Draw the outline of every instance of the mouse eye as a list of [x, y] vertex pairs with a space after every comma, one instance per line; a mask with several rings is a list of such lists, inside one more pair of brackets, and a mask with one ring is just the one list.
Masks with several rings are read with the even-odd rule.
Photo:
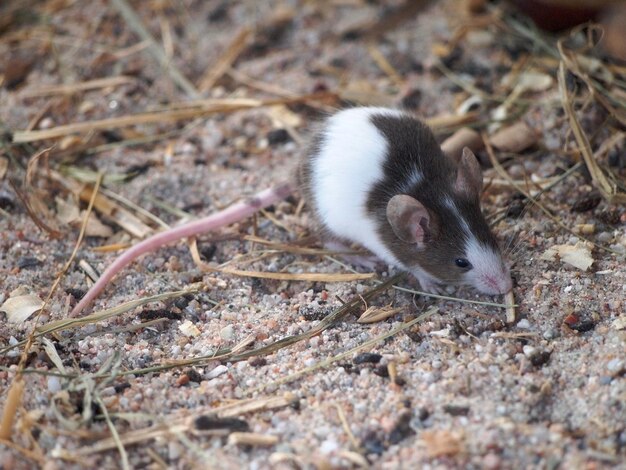
[[472, 266], [471, 264], [467, 259], [461, 258], [456, 258], [455, 261], [456, 266], [460, 268], [470, 268], [471, 270]]

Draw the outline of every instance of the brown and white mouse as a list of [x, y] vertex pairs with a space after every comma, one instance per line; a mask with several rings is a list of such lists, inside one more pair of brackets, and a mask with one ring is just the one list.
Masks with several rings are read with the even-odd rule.
[[425, 291], [438, 292], [446, 284], [467, 284], [486, 294], [504, 294], [512, 288], [510, 272], [502, 257], [495, 238], [481, 212], [479, 198], [482, 187], [482, 173], [476, 157], [467, 147], [458, 163], [445, 155], [428, 127], [410, 114], [397, 110], [372, 107], [361, 107], [340, 111], [328, 119], [314, 141], [308, 156], [303, 162], [299, 177], [305, 194], [324, 230], [332, 236], [362, 245], [384, 261], [412, 273]]
[[[494, 295], [509, 292], [512, 284], [509, 271], [503, 260], [496, 241], [480, 210], [479, 197], [482, 186], [482, 174], [475, 156], [466, 148], [458, 164], [444, 155], [427, 126], [410, 114], [386, 108], [360, 107], [340, 111], [326, 120], [300, 166], [299, 177], [301, 188], [325, 231], [333, 237], [361, 244], [382, 260], [412, 273], [427, 292], [438, 292], [446, 284], [468, 284], [485, 293]], [[250, 216], [257, 211], [277, 202], [293, 192], [293, 186], [287, 183], [262, 191], [252, 198], [209, 216], [159, 233], [133, 246], [118, 257], [105, 271], [71, 312], [75, 315], [91, 302], [121, 269], [143, 254], [154, 251], [162, 245], [217, 229]]]

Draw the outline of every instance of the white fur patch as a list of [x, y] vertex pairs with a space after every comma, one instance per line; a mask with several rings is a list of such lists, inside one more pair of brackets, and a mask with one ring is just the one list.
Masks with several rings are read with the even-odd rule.
[[376, 225], [366, 211], [367, 196], [376, 183], [384, 177], [383, 167], [389, 143], [370, 119], [374, 115], [403, 116], [400, 111], [371, 107], [347, 109], [336, 114], [327, 121], [320, 150], [313, 166], [312, 177], [312, 188], [321, 220], [330, 231], [339, 236], [359, 243], [390, 264], [399, 265], [398, 261], [382, 242], [376, 231]]
[[491, 248], [479, 242], [475, 237], [471, 236], [466, 244], [466, 252], [467, 258], [473, 267], [466, 275], [467, 282], [482, 292], [495, 295], [506, 293], [511, 287], [511, 281], [510, 274], [507, 267], [505, 266], [499, 253]]
[[461, 213], [453, 199], [448, 196], [444, 197], [444, 205], [450, 209], [453, 213], [456, 220], [458, 220], [467, 238], [472, 238], [472, 233], [469, 225], [465, 219], [461, 214]]

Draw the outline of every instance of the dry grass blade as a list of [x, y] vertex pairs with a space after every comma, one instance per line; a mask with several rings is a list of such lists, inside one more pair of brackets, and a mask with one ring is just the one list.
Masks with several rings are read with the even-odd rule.
[[53, 85], [48, 85], [40, 86], [32, 90], [26, 90], [21, 95], [26, 98], [46, 96], [59, 94], [68, 95], [79, 93], [83, 91], [105, 88], [114, 87], [135, 82], [134, 77], [123, 76], [117, 76], [99, 79], [90, 80], [71, 84]]
[[229, 69], [233, 65], [237, 58], [247, 46], [252, 34], [252, 30], [247, 27], [243, 27], [237, 34], [226, 50], [219, 59], [216, 64], [212, 64], [207, 70], [198, 87], [201, 92], [205, 92], [211, 89], [215, 84]]
[[515, 300], [513, 290], [510, 290], [504, 297], [505, 301], [508, 305], [506, 309], [506, 321], [509, 325], [515, 323], [517, 317], [516, 313]]
[[24, 207], [34, 223], [43, 231], [47, 233], [52, 238], [56, 239], [61, 238], [63, 234], [56, 229], [50, 226], [40, 218], [32, 207], [30, 202], [29, 197], [26, 193], [19, 188], [9, 179], [8, 181], [13, 190], [18, 197], [21, 201]]
[[142, 40], [148, 42], [150, 51], [159, 62], [160, 65], [166, 69], [174, 82], [184, 91], [189, 95], [196, 98], [199, 94], [192, 83], [176, 68], [143, 24], [138, 16], [130, 5], [124, 0], [112, 0], [112, 3], [117, 9], [129, 25]]
[[416, 318], [379, 336], [365, 342], [343, 353], [337, 355], [325, 360], [321, 361], [314, 365], [306, 368], [275, 381], [247, 391], [247, 393], [254, 393], [264, 389], [269, 386], [276, 387], [294, 381], [307, 374], [319, 369], [325, 368], [336, 362], [351, 356], [357, 352], [372, 347], [377, 343], [394, 336], [398, 333], [411, 327], [417, 323], [425, 320], [434, 314], [438, 311], [438, 307], [431, 307], [430, 309]]
[[319, 282], [347, 282], [372, 279], [377, 275], [374, 273], [320, 273], [299, 273], [277, 272], [249, 271], [240, 270], [232, 268], [217, 268], [213, 270], [224, 273], [244, 277], [290, 281]]
[[253, 357], [271, 354], [281, 349], [316, 336], [350, 314], [360, 308], [364, 300], [370, 300], [379, 294], [392, 287], [406, 276], [404, 272], [381, 283], [343, 305], [320, 321], [316, 326], [305, 332], [297, 335], [288, 336], [272, 343], [255, 349], [235, 354], [233, 349], [226, 348], [211, 355], [202, 356], [174, 363], [167, 363], [145, 368], [125, 371], [120, 375], [134, 374], [135, 375], [161, 371], [185, 366], [202, 364], [212, 361], [240, 361]]
[[[249, 235], [243, 237], [243, 240], [250, 241], [250, 242], [263, 245], [272, 250], [276, 250], [281, 252], [305, 255], [311, 255], [322, 256], [334, 254], [338, 254], [338, 252], [334, 250], [329, 250], [321, 248], [316, 248], [302, 247], [289, 244], [275, 242], [258, 237]], [[341, 254], [360, 254], [364, 253], [363, 251], [353, 250], [348, 250], [346, 251], [342, 251]]]
[[25, 386], [25, 382], [21, 376], [17, 376], [13, 381], [6, 397], [2, 414], [2, 419], [0, 423], [0, 439], [6, 440], [10, 440], [12, 436], [12, 430], [14, 419], [21, 402]]
[[259, 355], [264, 355], [272, 353], [287, 346], [318, 335], [325, 330], [359, 308], [362, 304], [362, 302], [370, 300], [379, 294], [390, 288], [405, 277], [406, 273], [401, 273], [391, 278], [349, 301], [327, 316], [314, 327], [307, 331], [298, 335], [289, 336], [269, 345], [258, 348], [229, 358], [232, 361], [245, 359]]
[[609, 203], [614, 202], [626, 202], [626, 194], [618, 191], [618, 187], [616, 183], [610, 180], [594, 159], [590, 143], [581, 126], [575, 113], [571, 99], [568, 92], [565, 77], [565, 62], [560, 63], [558, 73], [558, 79], [559, 87], [563, 108], [569, 120], [571, 127], [588, 170], [596, 186], [604, 197]]
[[[214, 408], [195, 409], [192, 417], [182, 417], [164, 416], [161, 421], [168, 424], [157, 424], [144, 429], [130, 431], [119, 437], [119, 442], [126, 446], [161, 437], [166, 437], [195, 430], [194, 422], [197, 416], [204, 415], [214, 416], [220, 418], [236, 417], [242, 414], [275, 409], [287, 407], [298, 401], [298, 397], [292, 393], [287, 393], [281, 396], [264, 397], [242, 400], [236, 403]], [[113, 438], [106, 438], [88, 447], [83, 448], [78, 451], [78, 455], [88, 455], [113, 449], [118, 446]]]
[[396, 70], [389, 62], [380, 50], [375, 44], [369, 44], [367, 48], [368, 52], [373, 60], [382, 71], [393, 81], [396, 86], [401, 87], [403, 86], [404, 82], [401, 76]]
[[[154, 230], [131, 212], [103, 194], [99, 193], [95, 195], [94, 206], [98, 212], [104, 214], [133, 237], [142, 239], [155, 232]], [[88, 201], [94, 196], [94, 190], [90, 187], [86, 187], [70, 178], [65, 178], [59, 173], [52, 171], [48, 174], [55, 180], [63, 184], [66, 188], [79, 196], [81, 200]]]
[[[144, 429], [129, 432], [119, 437], [119, 440], [123, 446], [127, 446], [154, 439], [161, 437], [169, 437], [177, 433], [189, 431], [189, 424], [183, 423], [181, 424], [161, 424]], [[77, 455], [89, 455], [100, 452], [108, 451], [117, 447], [115, 440], [111, 438], [106, 438], [90, 446], [84, 447], [77, 451]]]
[[335, 403], [335, 407], [345, 433], [346, 433], [353, 449], [358, 450], [360, 447], [359, 443], [352, 432], [344, 412], [341, 406], [337, 403]]
[[210, 411], [220, 418], [227, 418], [239, 416], [248, 413], [256, 412], [287, 407], [298, 401], [298, 397], [294, 393], [288, 392], [283, 395], [242, 400], [232, 404], [224, 405]]
[[452, 301], [476, 305], [496, 307], [501, 308], [516, 307], [516, 305], [509, 305], [500, 303], [492, 302], [477, 301], [468, 299], [464, 299], [456, 297], [434, 294], [430, 293], [407, 288], [399, 286], [392, 286], [395, 290], [437, 299]]
[[0, 444], [9, 448], [13, 449], [26, 458], [38, 463], [42, 469], [48, 461], [42, 453], [37, 453], [33, 451], [17, 445], [9, 440], [0, 438]]
[[[195, 237], [190, 240], [190, 251], [195, 264], [200, 270], [208, 272], [219, 272], [236, 276], [287, 281], [320, 282], [347, 282], [371, 279], [375, 277], [375, 273], [300, 273], [278, 272], [254, 271], [248, 271], [225, 267], [214, 267], [202, 261], [200, 255]], [[257, 237], [245, 237], [255, 240]]]
[[[530, 192], [520, 185], [516, 184], [508, 174], [499, 162], [496, 157], [486, 135], [483, 135], [483, 137], [488, 156], [493, 167], [502, 178], [507, 179], [514, 188], [525, 196], [530, 202], [538, 207], [551, 220], [560, 227], [578, 238], [604, 251], [611, 253], [620, 257], [624, 257], [624, 254], [605, 246], [595, 242], [587, 238], [576, 232], [563, 223], [561, 219], [553, 215], [551, 211], [538, 201], [538, 196], [532, 196]], [[539, 195], [544, 193], [542, 190]]]
[[[142, 305], [152, 302], [169, 300], [192, 293], [197, 292], [197, 289], [192, 288], [184, 290], [169, 292], [130, 301], [115, 307], [96, 312], [81, 318], [70, 318], [58, 320], [38, 327], [34, 334], [35, 338], [52, 333], [81, 327], [90, 324], [97, 323], [122, 314]], [[8, 346], [0, 350], [0, 355], [20, 346], [26, 344], [26, 339], [14, 345]]]
[[362, 324], [373, 323], [377, 322], [382, 321], [390, 317], [403, 310], [403, 308], [392, 308], [389, 306], [384, 307], [368, 307], [365, 311], [359, 318], [357, 322]]
[[[0, 438], [4, 437], [8, 439], [10, 436], [16, 409], [21, 401], [24, 387], [22, 376], [22, 372], [26, 365], [30, 350], [36, 336], [36, 328], [31, 330], [26, 340], [13, 346], [6, 347], [0, 353], [1, 354], [18, 346], [25, 345], [24, 349], [21, 354], [17, 372], [10, 389], [9, 394], [12, 398], [10, 402], [11, 406], [10, 408], [8, 399], [3, 413], [2, 420], [0, 424]], [[85, 214], [79, 235], [77, 239], [70, 257], [56, 278], [47, 296], [41, 309], [34, 320], [36, 326], [41, 314], [46, 308], [65, 274], [71, 265], [77, 253], [85, 234], [88, 219], [94, 204], [94, 198], [100, 185], [102, 178], [100, 177], [96, 183], [94, 195], [90, 201], [89, 206]]]
[[56, 138], [71, 134], [114, 129], [145, 124], [161, 124], [165, 122], [175, 122], [187, 119], [209, 116], [213, 114], [230, 112], [279, 104], [297, 103], [335, 98], [335, 94], [327, 92], [322, 92], [297, 97], [268, 100], [247, 100], [243, 102], [234, 99], [231, 105], [225, 102], [215, 104], [210, 99], [203, 102], [188, 102], [183, 109], [169, 109], [161, 111], [149, 112], [91, 121], [58, 126], [48, 129], [28, 131], [16, 131], [13, 135], [13, 142], [18, 143], [31, 142], [46, 139]]
[[479, 118], [479, 114], [475, 112], [469, 112], [462, 115], [444, 114], [424, 119], [424, 122], [436, 133], [440, 131], [476, 122]]
[[228, 438], [228, 443], [234, 445], [260, 446], [265, 447], [274, 445], [279, 442], [278, 436], [265, 434], [246, 432], [232, 432]]
[[95, 402], [99, 405], [101, 410], [103, 414], [108, 427], [113, 437], [113, 439], [119, 451], [122, 460], [121, 465], [124, 470], [130, 470], [130, 467], [127, 453], [121, 440], [118, 432], [110, 418], [108, 411], [105, 404], [99, 396], [95, 396]]

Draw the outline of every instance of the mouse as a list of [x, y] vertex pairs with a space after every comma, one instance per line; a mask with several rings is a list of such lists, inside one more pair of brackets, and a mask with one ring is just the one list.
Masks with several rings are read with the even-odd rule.
[[143, 254], [153, 252], [163, 245], [218, 229], [246, 218], [294, 193], [297, 186], [311, 208], [325, 237], [362, 245], [378, 258], [387, 263], [412, 274], [425, 292], [440, 293], [446, 285], [470, 285], [482, 293], [494, 295], [507, 293], [512, 287], [510, 272], [502, 256], [495, 238], [481, 212], [479, 199], [482, 187], [482, 171], [474, 154], [466, 147], [457, 162], [441, 150], [432, 132], [424, 123], [408, 112], [388, 108], [370, 107], [355, 107], [338, 111], [327, 118], [320, 125], [298, 167], [295, 183], [283, 182], [216, 213], [153, 235], [134, 245], [117, 257], [73, 308], [71, 314], [75, 316], [88, 306], [122, 269]]
[[482, 172], [476, 156], [466, 146], [457, 162], [443, 152], [429, 127], [413, 115], [405, 111], [378, 107], [355, 107], [340, 111], [327, 119], [313, 138], [309, 152], [301, 164], [298, 179], [302, 191], [325, 235], [361, 245], [385, 262], [410, 273], [418, 280], [423, 290], [432, 293], [441, 293], [446, 285], [469, 285], [483, 293], [491, 295], [506, 294], [512, 287], [510, 271], [504, 260], [495, 238], [480, 209], [480, 196], [483, 184]]

